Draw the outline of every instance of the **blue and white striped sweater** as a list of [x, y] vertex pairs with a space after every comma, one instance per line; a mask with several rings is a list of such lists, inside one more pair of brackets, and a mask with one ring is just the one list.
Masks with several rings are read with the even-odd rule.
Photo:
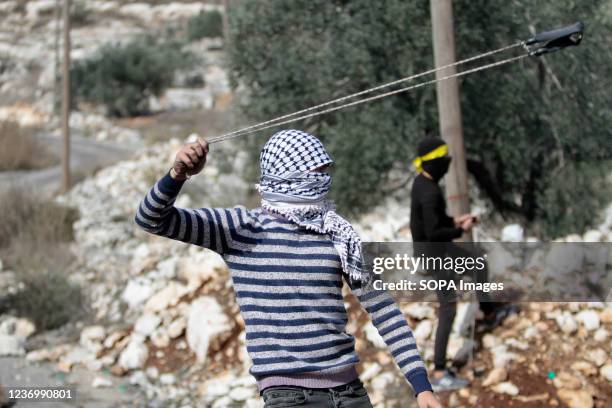
[[175, 180], [166, 174], [149, 192], [140, 204], [135, 219], [136, 223], [148, 232], [208, 248], [221, 254], [229, 267], [237, 300], [246, 328], [247, 350], [253, 362], [250, 373], [259, 380], [268, 376], [293, 375], [308, 373], [326, 375], [344, 371], [359, 362], [354, 347], [354, 337], [346, 332], [347, 315], [342, 294], [342, 276], [369, 315], [401, 370], [417, 393], [431, 388], [411, 331], [397, 305], [387, 292], [358, 287], [342, 271], [339, 256], [327, 235], [311, 232], [288, 220], [260, 209], [249, 210], [241, 206], [225, 209], [180, 209], [173, 205], [183, 183]]

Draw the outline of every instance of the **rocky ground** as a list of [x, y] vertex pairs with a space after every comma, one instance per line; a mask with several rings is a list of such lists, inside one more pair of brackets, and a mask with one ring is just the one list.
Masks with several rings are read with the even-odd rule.
[[[138, 204], [150, 186], [169, 169], [175, 149], [185, 140], [171, 139], [142, 148], [146, 130], [168, 126], [170, 112], [196, 111], [199, 115], [224, 106], [231, 97], [223, 67], [219, 41], [212, 39], [190, 45], [206, 58], [200, 69], [207, 85], [203, 88], [174, 87], [152, 102], [153, 108], [167, 112], [153, 117], [112, 122], [93, 111], [76, 112], [70, 124], [81, 135], [100, 141], [109, 140], [130, 148], [134, 155], [85, 179], [57, 201], [79, 209], [71, 251], [77, 259], [69, 275], [87, 291], [90, 317], [50, 332], [38, 331], [31, 322], [19, 316], [0, 315], [0, 383], [7, 385], [56, 385], [76, 387], [80, 399], [64, 406], [93, 406], [262, 407], [253, 378], [248, 373], [250, 363], [244, 343], [245, 335], [226, 266], [217, 253], [143, 233], [132, 221]], [[464, 362], [473, 346], [476, 351], [473, 361], [458, 367], [460, 374], [473, 380], [470, 389], [440, 395], [448, 407], [606, 407], [612, 405], [612, 303], [522, 303], [520, 312], [491, 333], [477, 335], [473, 343], [466, 328], [477, 313], [471, 303], [461, 302], [449, 347], [449, 357]], [[6, 56], [0, 71], [0, 120], [15, 120], [24, 125], [41, 127], [51, 134], [57, 133], [57, 121], [52, 114], [53, 66], [53, 0], [0, 1], [0, 56]], [[139, 33], [216, 6], [193, 1], [167, 2], [87, 1], [95, 20], [74, 30], [74, 60], [90, 55], [104, 43], [123, 41]], [[358, 369], [376, 408], [415, 406], [411, 390], [400, 374], [364, 310], [345, 288], [346, 304], [351, 318], [347, 330], [357, 338], [356, 346], [362, 361]], [[231, 143], [215, 146], [204, 174], [188, 182], [176, 204], [183, 207], [253, 205], [253, 188], [240, 177], [245, 161], [244, 153]], [[391, 241], [410, 239], [404, 191], [355, 222], [364, 240]], [[435, 303], [417, 302], [399, 304], [414, 331], [426, 363], [431, 366], [437, 309]], [[487, 223], [480, 230], [479, 240], [533, 242], [517, 224], [502, 227]], [[558, 239], [565, 242], [595, 241], [611, 242], [612, 206], [597, 229]], [[0, 293], [17, 291], [16, 274], [0, 263]], [[187, 128], [167, 128], [182, 136]], [[184, 122], [184, 116], [173, 116], [176, 122]]]
[[[213, 252], [144, 233], [132, 222], [139, 201], [155, 180], [165, 172], [180, 141], [173, 140], [143, 150], [135, 158], [104, 169], [78, 185], [68, 194], [58, 198], [60, 202], [77, 207], [82, 215], [74, 226], [76, 235], [72, 250], [80, 262], [72, 276], [90, 293], [94, 324], [75, 328], [75, 341], [62, 342], [50, 341], [45, 333], [35, 334], [30, 322], [4, 315], [0, 327], [0, 354], [22, 356], [28, 364], [52, 363], [56, 371], [67, 374], [84, 369], [93, 374], [90, 386], [116, 390], [125, 385], [136, 385], [149, 405], [204, 406], [261, 406], [253, 379], [247, 374], [250, 364], [244, 343], [244, 325], [239, 315], [227, 269], [221, 258]], [[474, 380], [472, 388], [442, 396], [449, 406], [605, 407], [612, 401], [612, 361], [609, 356], [612, 345], [612, 305], [601, 303], [523, 303], [519, 314], [491, 333], [476, 338], [477, 351], [473, 363], [461, 369], [461, 373]], [[409, 388], [397, 370], [375, 329], [352, 295], [346, 291], [346, 301], [352, 318], [347, 330], [357, 337], [357, 348], [362, 358], [359, 369], [377, 407], [404, 406], [411, 397]], [[213, 154], [203, 176], [194, 178], [177, 201], [177, 206], [232, 205], [219, 197], [231, 197], [233, 202], [243, 202], [248, 194], [249, 185], [233, 176], [238, 169], [220, 173]], [[411, 324], [426, 360], [431, 363], [435, 325], [435, 303], [402, 303], [401, 307]], [[461, 326], [473, 318], [475, 309], [468, 303], [461, 303], [448, 354], [461, 361], [472, 343]], [[359, 223], [363, 232], [376, 230], [373, 221], [384, 230], [397, 228], [385, 224], [385, 218], [368, 215]], [[599, 238], [607, 239], [607, 230]]]

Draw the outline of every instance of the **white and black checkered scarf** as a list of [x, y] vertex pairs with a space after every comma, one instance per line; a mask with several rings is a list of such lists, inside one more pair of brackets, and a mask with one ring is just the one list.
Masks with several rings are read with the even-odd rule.
[[328, 173], [311, 171], [334, 162], [316, 136], [298, 130], [283, 130], [273, 135], [266, 144], [261, 153], [260, 160], [261, 182], [256, 186], [262, 197], [262, 207], [268, 211], [282, 215], [303, 227], [316, 232], [328, 234], [340, 256], [343, 270], [353, 281], [362, 281], [365, 275], [362, 270], [363, 264], [360, 238], [350, 223], [336, 213], [333, 203], [325, 198], [331, 186], [331, 177]]

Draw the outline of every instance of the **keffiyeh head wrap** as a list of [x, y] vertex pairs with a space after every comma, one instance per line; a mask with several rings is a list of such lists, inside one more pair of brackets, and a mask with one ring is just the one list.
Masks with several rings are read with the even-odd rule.
[[260, 166], [261, 174], [260, 183], [256, 186], [262, 197], [262, 207], [268, 211], [282, 215], [303, 227], [316, 232], [328, 234], [340, 256], [343, 270], [353, 281], [363, 281], [365, 275], [362, 270], [361, 240], [349, 222], [336, 213], [334, 205], [325, 198], [331, 186], [331, 176], [325, 173], [311, 171], [334, 162], [316, 136], [297, 130], [283, 130], [273, 135], [261, 151]]

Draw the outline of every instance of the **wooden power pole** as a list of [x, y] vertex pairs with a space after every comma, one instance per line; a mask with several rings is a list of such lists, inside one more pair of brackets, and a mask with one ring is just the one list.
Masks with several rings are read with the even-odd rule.
[[62, 18], [62, 0], [55, 0], [54, 21], [55, 19], [54, 40], [54, 68], [53, 109], [54, 115], [60, 115], [61, 97], [60, 98], [61, 91], [61, 86], [60, 65], [61, 61], [60, 54], [60, 50]]
[[63, 40], [64, 44], [63, 51], [63, 57], [62, 76], [63, 80], [62, 103], [62, 126], [63, 144], [62, 167], [62, 192], [68, 192], [71, 183], [70, 176], [70, 104], [70, 51], [71, 47], [70, 40], [70, 16], [71, 0], [64, 0], [62, 16], [63, 22]]
[[223, 27], [223, 33], [224, 47], [227, 51], [228, 47], [229, 41], [229, 16], [230, 0], [224, 0], [222, 1], [223, 7], [222, 21]]
[[[436, 86], [440, 128], [441, 137], [445, 140], [448, 145], [452, 160], [449, 173], [446, 177], [446, 192], [449, 211], [454, 216], [470, 212], [468, 192], [467, 170], [463, 137], [459, 91], [459, 85], [456, 77], [448, 80], [437, 82]], [[454, 35], [452, 0], [430, 0], [435, 67], [439, 67], [456, 62]], [[456, 68], [452, 67], [436, 72], [436, 79], [456, 73]]]

